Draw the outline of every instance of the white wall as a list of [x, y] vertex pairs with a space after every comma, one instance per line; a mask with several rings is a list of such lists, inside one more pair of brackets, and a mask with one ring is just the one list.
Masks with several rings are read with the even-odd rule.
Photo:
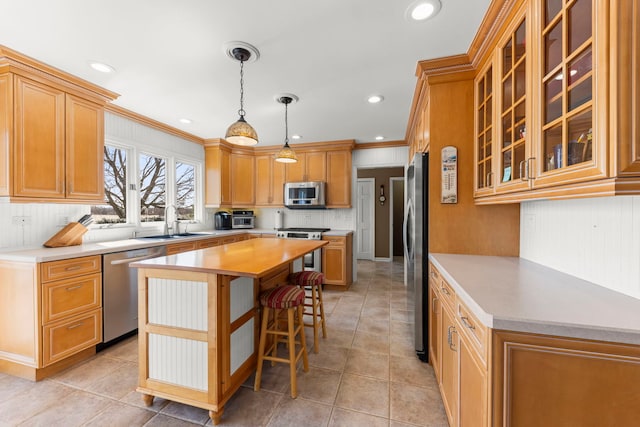
[[521, 203], [521, 223], [520, 256], [527, 259], [581, 278], [605, 287], [640, 299], [640, 196], [620, 196], [616, 197], [583, 199], [560, 201], [534, 201]]

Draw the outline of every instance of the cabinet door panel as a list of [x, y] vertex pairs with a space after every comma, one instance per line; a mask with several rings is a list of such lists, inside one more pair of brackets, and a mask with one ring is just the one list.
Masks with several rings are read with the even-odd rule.
[[255, 203], [254, 160], [253, 155], [237, 154], [231, 154], [231, 165], [232, 181], [231, 185], [232, 193], [232, 204], [235, 206], [251, 206]]
[[67, 94], [66, 102], [66, 198], [101, 201], [104, 197], [103, 170], [103, 150], [104, 140], [103, 131], [104, 111], [102, 107], [96, 104], [89, 102]]
[[17, 76], [15, 80], [15, 145], [14, 168], [14, 195], [20, 197], [35, 197], [57, 199], [64, 198], [65, 192], [64, 184], [65, 176], [64, 154], [65, 150], [65, 94], [61, 91]]
[[457, 425], [458, 381], [458, 336], [455, 325], [454, 317], [449, 310], [442, 306], [442, 333], [441, 366], [440, 387], [444, 405], [450, 425]]
[[306, 153], [296, 153], [297, 155], [298, 161], [294, 163], [290, 163], [286, 164], [286, 182], [300, 182], [306, 180], [305, 176], [306, 172]]
[[329, 207], [341, 207], [346, 208], [351, 207], [351, 184], [350, 180], [351, 174], [351, 151], [336, 151], [326, 153], [326, 167], [327, 173], [326, 177], [327, 183], [326, 205]]
[[10, 147], [13, 131], [13, 82], [11, 74], [0, 75], [0, 196], [5, 196], [10, 195], [11, 191], [10, 184], [12, 171], [9, 146]]
[[272, 193], [271, 206], [284, 206], [284, 194], [285, 172], [286, 167], [284, 163], [272, 161], [272, 172], [271, 189]]
[[487, 370], [479, 360], [472, 347], [467, 344], [466, 339], [460, 339], [459, 342], [459, 381], [460, 385], [459, 396], [459, 427], [465, 427], [488, 426], [488, 404], [487, 400], [488, 396]]
[[306, 154], [306, 181], [326, 181], [327, 176], [326, 171], [327, 157], [324, 152], [311, 152]]
[[276, 163], [271, 156], [259, 156], [255, 158], [255, 206], [270, 206], [272, 196], [271, 193], [271, 176], [272, 168], [271, 163]]
[[440, 380], [440, 375], [441, 367], [440, 363], [441, 359], [441, 352], [442, 336], [441, 332], [442, 312], [442, 306], [437, 294], [434, 289], [434, 285], [431, 283], [429, 290], [429, 299], [430, 303], [429, 308], [429, 349], [430, 363], [433, 367], [435, 376], [438, 381]]

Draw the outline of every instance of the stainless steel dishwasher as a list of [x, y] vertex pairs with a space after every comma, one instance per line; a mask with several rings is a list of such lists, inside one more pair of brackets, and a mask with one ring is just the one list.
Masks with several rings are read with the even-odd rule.
[[103, 342], [106, 343], [136, 330], [138, 326], [138, 303], [137, 280], [137, 269], [129, 267], [129, 263], [165, 255], [167, 249], [163, 246], [154, 247], [111, 253], [103, 255]]

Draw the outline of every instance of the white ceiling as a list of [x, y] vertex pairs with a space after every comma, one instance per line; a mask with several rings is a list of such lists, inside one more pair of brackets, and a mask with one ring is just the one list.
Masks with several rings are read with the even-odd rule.
[[[301, 133], [303, 142], [355, 139], [358, 143], [373, 142], [376, 135], [383, 135], [387, 141], [404, 139], [416, 79], [415, 72], [417, 61], [467, 52], [491, 0], [442, 0], [442, 9], [436, 17], [422, 22], [411, 22], [405, 18], [405, 11], [413, 0], [100, 0], [0, 0], [2, 23], [0, 27], [0, 44], [121, 94], [114, 104], [204, 138], [223, 137], [228, 126], [237, 119], [239, 104], [239, 63], [226, 56], [224, 43], [237, 40], [252, 44], [260, 51], [259, 61], [245, 64], [245, 100], [246, 120], [257, 130], [261, 145], [278, 145], [284, 142], [284, 106], [273, 99], [283, 91], [297, 95], [301, 101], [289, 106], [289, 134]], [[116, 72], [107, 76], [88, 67], [90, 60], [102, 61], [114, 67]], [[374, 92], [386, 98], [381, 104], [369, 105], [365, 99]], [[192, 119], [193, 123], [186, 125], [179, 122], [180, 117]]]

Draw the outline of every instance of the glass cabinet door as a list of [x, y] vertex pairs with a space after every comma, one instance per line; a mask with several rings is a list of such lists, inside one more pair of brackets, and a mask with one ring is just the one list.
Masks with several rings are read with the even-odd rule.
[[505, 186], [512, 183], [521, 183], [526, 182], [526, 110], [525, 105], [527, 88], [526, 39], [526, 21], [524, 18], [508, 37], [500, 50], [501, 72], [501, 87], [500, 130], [499, 185]]
[[492, 85], [493, 73], [492, 68], [490, 65], [487, 70], [476, 79], [476, 168], [476, 195], [490, 191], [493, 187], [492, 155], [493, 133], [493, 83]]
[[593, 157], [593, 70], [593, 25], [592, 0], [543, 0], [542, 57], [542, 117], [541, 172], [543, 173], [591, 161]]

